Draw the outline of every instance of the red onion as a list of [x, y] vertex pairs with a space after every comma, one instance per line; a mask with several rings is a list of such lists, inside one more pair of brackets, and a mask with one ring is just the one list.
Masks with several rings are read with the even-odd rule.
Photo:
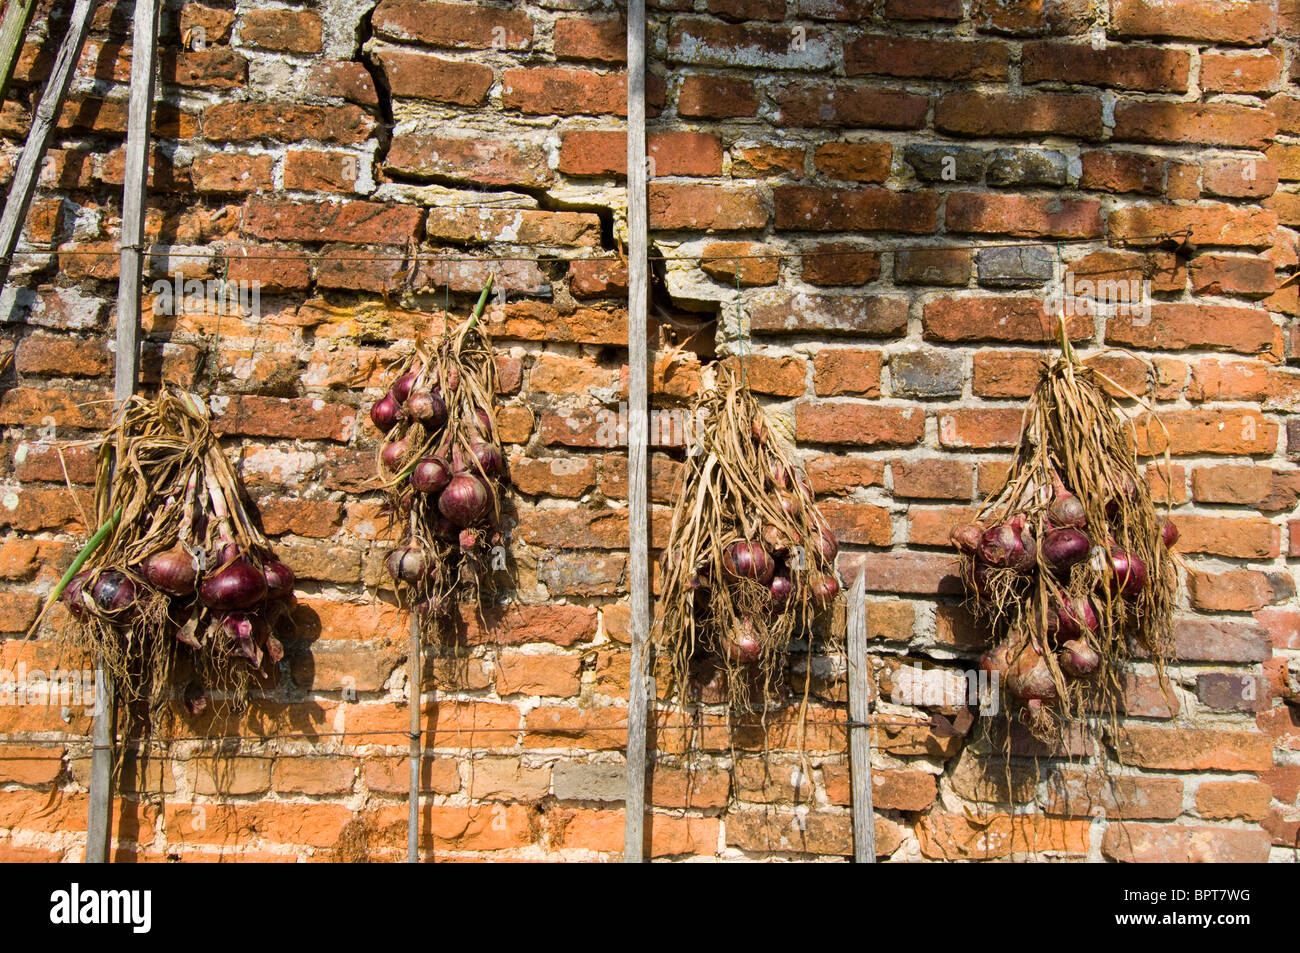
[[771, 557], [760, 542], [743, 541], [732, 544], [724, 553], [723, 564], [728, 573], [738, 578], [752, 579], [766, 585], [771, 581], [775, 570], [775, 565]]
[[91, 571], [83, 571], [73, 576], [63, 591], [60, 598], [74, 618], [79, 620], [84, 619], [87, 613], [87, 608], [84, 596], [84, 587], [91, 575]]
[[501, 452], [494, 444], [481, 440], [472, 440], [471, 445], [471, 450], [477, 461], [478, 467], [486, 477], [493, 478], [500, 475], [504, 468], [504, 462]]
[[972, 554], [978, 550], [984, 530], [978, 523], [968, 523], [954, 527], [950, 532], [949, 538], [955, 547], [962, 552]]
[[482, 408], [476, 408], [474, 412], [474, 418], [470, 421], [470, 425], [484, 437], [491, 437], [493, 433], [493, 419], [490, 413], [486, 410]]
[[144, 576], [150, 584], [166, 593], [177, 596], [188, 595], [194, 591], [197, 575], [194, 558], [178, 543], [170, 549], [156, 553], [148, 558], [144, 565]]
[[795, 473], [792, 467], [774, 460], [769, 464], [769, 479], [776, 488], [782, 490], [789, 490], [795, 484]]
[[778, 499], [784, 513], [791, 518], [797, 517], [802, 512], [802, 506], [798, 498], [790, 493], [778, 493]]
[[1147, 582], [1146, 566], [1140, 558], [1133, 554], [1122, 550], [1115, 550], [1109, 555], [1114, 574], [1120, 588], [1120, 594], [1127, 599], [1133, 599], [1140, 595]]
[[447, 419], [447, 408], [445, 403], [439, 395], [425, 391], [412, 393], [407, 401], [407, 409], [411, 416], [429, 430], [435, 430], [443, 426]]
[[458, 536], [461, 528], [440, 513], [435, 518], [433, 527], [436, 538], [445, 543], [454, 543], [458, 542]]
[[778, 612], [784, 611], [787, 606], [793, 590], [793, 586], [789, 577], [781, 575], [774, 575], [769, 584], [770, 602], [773, 609]]
[[1091, 540], [1077, 529], [1071, 528], [1058, 528], [1048, 532], [1044, 539], [1043, 553], [1048, 565], [1057, 570], [1064, 570], [1086, 559], [1091, 551]]
[[1077, 496], [1066, 492], [1056, 497], [1048, 507], [1048, 518], [1051, 524], [1058, 527], [1069, 527], [1080, 528], [1086, 525], [1086, 512], [1082, 503]]
[[1049, 608], [1047, 622], [1047, 635], [1060, 639], [1077, 639], [1085, 634], [1096, 631], [1099, 620], [1089, 599], [1076, 597], [1059, 604], [1054, 604]]
[[412, 371], [399, 378], [391, 387], [390, 393], [398, 404], [405, 403], [418, 376], [418, 372]]
[[385, 467], [392, 472], [398, 472], [408, 449], [408, 444], [406, 440], [398, 440], [385, 445], [381, 452], [381, 459]]
[[123, 573], [115, 570], [100, 572], [92, 586], [91, 593], [94, 603], [100, 611], [107, 615], [114, 616], [126, 613], [135, 604], [137, 592], [135, 582]]
[[1171, 548], [1175, 545], [1179, 538], [1180, 534], [1178, 527], [1173, 520], [1169, 518], [1165, 518], [1162, 522], [1160, 527], [1161, 537], [1166, 547]]
[[750, 663], [756, 661], [762, 654], [762, 644], [753, 621], [746, 617], [739, 620], [739, 630], [735, 635], [726, 639], [725, 647], [728, 655], [735, 660], [741, 663]]
[[265, 640], [265, 623], [257, 617], [242, 613], [228, 613], [221, 620], [222, 630], [235, 654], [245, 659], [250, 665], [257, 666], [261, 661], [261, 653], [258, 647], [258, 640]]
[[372, 421], [381, 432], [387, 433], [395, 427], [401, 415], [401, 410], [398, 402], [390, 392], [371, 406], [370, 415]]
[[449, 520], [462, 528], [471, 526], [486, 517], [491, 511], [491, 496], [486, 486], [474, 475], [467, 473], [458, 473], [438, 497], [438, 510]]
[[264, 564], [263, 570], [267, 588], [267, 599], [272, 600], [279, 600], [290, 601], [294, 599], [295, 573], [285, 564], [277, 560], [272, 560]]
[[829, 564], [833, 564], [838, 552], [838, 542], [834, 534], [826, 526], [819, 526], [817, 545], [824, 560]]
[[219, 611], [228, 611], [248, 608], [264, 600], [267, 594], [267, 584], [265, 575], [243, 556], [232, 561], [222, 569], [204, 579], [199, 588], [199, 597], [204, 604]]
[[1010, 646], [1004, 642], [996, 645], [987, 650], [981, 657], [979, 663], [979, 669], [991, 675], [996, 673], [1000, 679], [1004, 679], [1011, 662], [1011, 653]]
[[814, 603], [819, 609], [826, 610], [832, 606], [840, 590], [839, 584], [833, 575], [814, 571], [808, 574], [808, 584]]
[[766, 444], [767, 440], [767, 425], [765, 419], [761, 416], [755, 416], [752, 422], [751, 427], [752, 437], [757, 445], [762, 446]]
[[1074, 677], [1086, 677], [1095, 673], [1100, 666], [1101, 661], [1099, 653], [1082, 639], [1074, 639], [1064, 642], [1058, 655], [1058, 661], [1062, 670], [1067, 674]]
[[420, 459], [415, 465], [409, 477], [410, 484], [415, 490], [425, 493], [439, 493], [451, 482], [452, 476], [451, 467], [441, 458], [431, 456]]
[[412, 583], [419, 581], [427, 573], [427, 562], [421, 549], [417, 546], [407, 546], [395, 549], [389, 554], [386, 560], [387, 570], [394, 580]]
[[790, 543], [784, 532], [773, 524], [765, 523], [760, 530], [760, 537], [775, 558], [783, 558], [788, 554]]
[[1015, 526], [1008, 522], [988, 529], [981, 538], [979, 546], [979, 555], [983, 562], [991, 566], [999, 568], [1009, 567], [1024, 559], [1024, 547], [1022, 538]]
[[458, 367], [454, 365], [447, 365], [445, 375], [445, 388], [448, 393], [453, 393], [457, 391], [459, 384], [460, 376]]
[[1012, 660], [1006, 674], [1006, 682], [1008, 689], [1018, 698], [1025, 700], [1053, 701], [1059, 696], [1047, 662], [1030, 644], [1026, 644]]

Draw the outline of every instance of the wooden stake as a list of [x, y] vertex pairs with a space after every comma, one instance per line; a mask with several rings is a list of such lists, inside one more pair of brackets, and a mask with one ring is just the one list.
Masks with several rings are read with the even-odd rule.
[[852, 807], [855, 861], [859, 863], [875, 863], [874, 815], [870, 755], [870, 737], [868, 723], [870, 715], [867, 656], [865, 573], [860, 571], [850, 591], [848, 610], [847, 639], [851, 774], [852, 784]]
[[0, 102], [4, 99], [24, 39], [36, 4], [35, 0], [9, 0], [0, 24]]
[[628, 451], [629, 505], [629, 590], [630, 596], [631, 672], [626, 756], [628, 788], [625, 806], [625, 840], [623, 858], [626, 863], [643, 862], [648, 698], [653, 695], [649, 688], [647, 645], [650, 625], [647, 469], [647, 381], [648, 254], [645, 131], [645, 0], [629, 0], [627, 22], [628, 81], [627, 168], [629, 291], [628, 342], [629, 354]]
[[38, 179], [41, 164], [71, 83], [89, 25], [95, 0], [75, 0], [68, 27], [34, 116], [29, 134], [14, 170], [9, 193], [0, 220], [0, 289], [7, 281], [12, 259]]
[[[114, 396], [118, 408], [134, 394], [138, 381], [141, 282], [151, 114], [154, 95], [156, 42], [160, 4], [157, 0], [137, 0], [134, 11], [132, 67], [128, 111], [128, 126], [125, 162], [117, 319], [115, 379]], [[112, 798], [112, 727], [114, 722], [113, 699], [115, 687], [101, 664], [96, 671], [96, 698], [87, 836], [86, 863], [105, 863], [109, 847], [109, 820]]]
[[422, 644], [419, 624], [416, 611], [413, 605], [410, 611], [410, 640], [408, 664], [409, 718], [409, 750], [410, 766], [408, 820], [408, 863], [419, 863], [419, 809], [422, 750], [421, 739], [422, 693]]

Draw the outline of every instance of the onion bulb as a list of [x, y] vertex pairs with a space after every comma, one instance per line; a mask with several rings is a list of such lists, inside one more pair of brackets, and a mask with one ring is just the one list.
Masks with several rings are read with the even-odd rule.
[[829, 609], [833, 605], [840, 590], [839, 584], [833, 575], [815, 571], [808, 574], [808, 585], [814, 604], [821, 610]]
[[774, 575], [769, 584], [770, 602], [772, 608], [778, 612], [785, 611], [793, 591], [793, 584], [788, 576], [780, 575]]
[[397, 548], [390, 552], [386, 560], [386, 568], [394, 580], [410, 583], [418, 582], [427, 572], [427, 564], [423, 551], [417, 546], [412, 545]]
[[418, 376], [418, 372], [412, 371], [399, 378], [391, 387], [390, 392], [398, 404], [406, 403]]
[[1012, 660], [1006, 673], [1006, 683], [1009, 691], [1019, 699], [1026, 700], [1054, 701], [1059, 696], [1048, 663], [1032, 644], [1027, 643]]
[[294, 599], [295, 574], [286, 564], [277, 560], [271, 560], [264, 564], [263, 571], [267, 587], [267, 599], [274, 601], [278, 600], [289, 601]]
[[265, 575], [247, 559], [240, 555], [214, 574], [207, 576], [199, 587], [199, 597], [204, 604], [218, 611], [228, 611], [248, 608], [262, 601], [267, 595], [267, 583]]
[[60, 598], [74, 618], [79, 620], [84, 618], [87, 612], [85, 598], [84, 587], [91, 575], [90, 571], [83, 571], [73, 576], [63, 591]]
[[407, 401], [407, 409], [411, 416], [429, 430], [436, 430], [444, 425], [447, 419], [447, 408], [445, 403], [438, 394], [427, 391], [420, 391], [411, 394]]
[[979, 557], [987, 565], [998, 568], [1006, 568], [1023, 560], [1024, 547], [1021, 535], [1013, 525], [1008, 522], [992, 527], [984, 532], [979, 545]]
[[1080, 528], [1086, 525], [1086, 512], [1082, 503], [1076, 495], [1066, 492], [1054, 498], [1048, 509], [1048, 517], [1051, 524], [1057, 527], [1067, 527]]
[[415, 465], [409, 477], [409, 481], [413, 489], [423, 493], [439, 493], [450, 483], [453, 475], [450, 466], [439, 457], [429, 456], [420, 459]]
[[949, 537], [954, 546], [963, 553], [974, 554], [978, 549], [985, 530], [977, 523], [968, 523], [954, 527], [950, 532]]
[[484, 440], [472, 440], [470, 447], [473, 456], [477, 462], [477, 466], [487, 478], [493, 478], [498, 476], [504, 471], [504, 461], [500, 450], [493, 444]]
[[1064, 640], [1076, 639], [1097, 630], [1099, 622], [1095, 611], [1089, 599], [1076, 597], [1059, 604], [1054, 604], [1049, 608], [1046, 628], [1049, 636]]
[[983, 653], [979, 661], [979, 669], [991, 675], [996, 674], [999, 679], [1004, 679], [1012, 659], [1010, 646], [1005, 642], [995, 645]]
[[834, 534], [825, 526], [819, 526], [817, 544], [823, 559], [829, 564], [833, 564], [838, 552], [838, 541]]
[[729, 574], [738, 578], [752, 579], [766, 585], [771, 581], [775, 570], [775, 565], [771, 557], [760, 542], [742, 541], [733, 544], [725, 550], [723, 558], [724, 567]]
[[1110, 555], [1110, 562], [1122, 596], [1127, 599], [1136, 599], [1145, 587], [1147, 580], [1147, 573], [1145, 563], [1137, 555], [1121, 550], [1113, 550]]
[[400, 470], [402, 462], [408, 450], [408, 444], [406, 440], [398, 440], [385, 445], [381, 452], [381, 459], [383, 464], [389, 471], [396, 472]]
[[742, 617], [739, 621], [739, 631], [725, 639], [725, 649], [728, 655], [736, 661], [745, 664], [756, 661], [762, 654], [762, 644], [753, 620], [747, 617]]
[[1167, 548], [1172, 548], [1176, 543], [1180, 536], [1179, 529], [1173, 520], [1169, 518], [1164, 518], [1161, 523], [1160, 529], [1162, 541]]
[[171, 595], [180, 596], [188, 595], [194, 591], [197, 575], [195, 560], [179, 541], [173, 548], [153, 554], [144, 563], [144, 576], [151, 585]]
[[446, 518], [459, 527], [468, 527], [480, 521], [490, 513], [492, 500], [487, 487], [475, 476], [469, 473], [458, 473], [438, 497], [438, 509]]
[[126, 574], [115, 570], [101, 572], [96, 578], [91, 589], [91, 596], [97, 608], [106, 615], [115, 616], [126, 613], [136, 602], [136, 585]]
[[265, 623], [257, 617], [242, 613], [227, 613], [221, 620], [223, 633], [234, 652], [253, 666], [259, 665], [262, 657], [258, 643], [266, 638]]
[[1081, 639], [1072, 639], [1063, 643], [1057, 657], [1061, 668], [1066, 674], [1075, 677], [1086, 677], [1095, 673], [1100, 666], [1101, 660], [1097, 651], [1085, 641]]
[[775, 558], [783, 558], [789, 553], [790, 541], [783, 531], [772, 523], [764, 523], [760, 531], [760, 538]]
[[390, 392], [371, 406], [370, 415], [372, 421], [381, 432], [387, 433], [395, 427], [401, 415], [400, 405]]
[[1046, 561], [1054, 570], [1064, 570], [1086, 559], [1090, 553], [1092, 544], [1088, 537], [1075, 528], [1057, 528], [1048, 532], [1044, 538], [1043, 551]]

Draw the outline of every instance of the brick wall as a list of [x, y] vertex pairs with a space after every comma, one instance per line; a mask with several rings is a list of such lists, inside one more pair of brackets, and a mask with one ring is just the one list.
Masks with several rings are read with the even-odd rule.
[[[1300, 552], [1297, 287], [1278, 288], [1296, 264], [1300, 203], [1300, 5], [1288, 0], [661, 0], [650, 3], [650, 217], [655, 266], [652, 340], [688, 342], [672, 362], [661, 347], [652, 385], [657, 408], [681, 407], [697, 389], [702, 362], [744, 353], [751, 385], [791, 418], [825, 513], [844, 542], [843, 570], [867, 572], [878, 724], [872, 731], [878, 851], [892, 859], [1297, 860], [1300, 715], [1279, 696], [1300, 667], [1300, 615], [1293, 558]], [[517, 603], [486, 627], [466, 618], [466, 660], [429, 659], [423, 844], [435, 859], [616, 859], [621, 849], [627, 653], [625, 452], [600, 432], [625, 391], [626, 273], [615, 257], [625, 232], [623, 30], [616, 5], [584, 0], [500, 4], [396, 0], [229, 6], [167, 6], [149, 220], [151, 275], [260, 282], [260, 319], [196, 309], [170, 317], [145, 304], [146, 376], [214, 386], [214, 408], [272, 538], [300, 578], [300, 630], [280, 690], [216, 730], [237, 739], [221, 749], [185, 740], [124, 771], [116, 824], [118, 856], [144, 860], [400, 859], [405, 844], [405, 624], [383, 587], [379, 497], [368, 487], [377, 435], [364, 415], [387, 361], [495, 274], [508, 295], [487, 312], [500, 351], [501, 427], [519, 496]], [[1110, 790], [1064, 754], [1014, 735], [1008, 772], [968, 709], [893, 704], [900, 669], [922, 663], [939, 682], [969, 668], [980, 640], [956, 600], [946, 530], [997, 485], [1048, 340], [1043, 291], [1059, 256], [1077, 279], [1150, 280], [1151, 317], [1077, 315], [1070, 333], [1124, 387], [1142, 388], [1149, 360], [1168, 436], [1142, 448], [1174, 455], [1172, 499], [1189, 563], [1168, 705], [1148, 665], [1134, 670], [1124, 736], [1106, 741], [1130, 763]], [[55, 448], [84, 498], [94, 460], [80, 445], [107, 420], [125, 120], [130, 4], [102, 3], [27, 226], [26, 249], [3, 296], [4, 348], [14, 356], [0, 400], [0, 625], [4, 671], [58, 665], [47, 638], [19, 653], [18, 638], [85, 535]], [[842, 684], [818, 671], [802, 770], [792, 715], [687, 733], [672, 714], [657, 732], [650, 850], [656, 857], [841, 857], [852, 852]], [[0, 704], [0, 859], [79, 859], [84, 845], [90, 726], [82, 710]], [[9, 175], [58, 40], [45, 4], [0, 114], [0, 172]], [[654, 539], [663, 540], [677, 463], [670, 447], [654, 455]], [[1159, 238], [1186, 230], [1195, 248], [1180, 257]]]

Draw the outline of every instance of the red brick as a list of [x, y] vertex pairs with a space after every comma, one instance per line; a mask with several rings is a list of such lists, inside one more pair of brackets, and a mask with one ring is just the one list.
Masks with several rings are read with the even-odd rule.
[[392, 48], [381, 47], [374, 50], [373, 55], [382, 69], [393, 96], [419, 99], [464, 106], [477, 106], [486, 102], [488, 92], [495, 80], [491, 67], [481, 64], [444, 58], [422, 53], [408, 52]]
[[239, 33], [241, 43], [266, 50], [308, 54], [322, 52], [322, 21], [316, 13], [308, 11], [273, 9], [253, 9], [244, 12]]
[[826, 143], [816, 148], [813, 158], [815, 168], [829, 177], [846, 181], [874, 183], [884, 182], [890, 174], [892, 149], [889, 143]]
[[[962, 19], [963, 13], [961, 0], [886, 0], [884, 13], [887, 18], [903, 20], [938, 20], [957, 21]], [[861, 14], [854, 6], [852, 0], [844, 0], [840, 2], [833, 0], [800, 0], [801, 3], [810, 3], [816, 7], [828, 6], [833, 10], [842, 10], [844, 16], [827, 17], [835, 19], [858, 19]]]
[[331, 98], [340, 98], [365, 106], [378, 107], [378, 97], [372, 77], [363, 64], [346, 61], [325, 61], [314, 64], [307, 77], [305, 90], [310, 95]]
[[513, 694], [556, 696], [568, 697], [577, 694], [580, 684], [581, 658], [574, 656], [536, 655], [517, 652], [503, 652], [498, 656], [496, 664], [497, 671], [496, 686], [498, 695], [502, 697]]
[[1008, 408], [955, 408], [941, 413], [938, 421], [940, 445], [944, 447], [967, 449], [1010, 448], [1017, 444], [1024, 415], [1022, 407]]
[[982, 82], [1006, 81], [1008, 73], [1010, 56], [1007, 44], [992, 41], [942, 40], [925, 37], [909, 37], [866, 35], [845, 45], [844, 66], [846, 76], [873, 75]]
[[1265, 247], [1272, 243], [1277, 224], [1276, 214], [1265, 210], [1215, 203], [1202, 203], [1194, 205], [1129, 205], [1114, 210], [1107, 219], [1111, 238], [1135, 244], [1153, 245], [1162, 240], [1158, 237], [1190, 230], [1190, 241], [1200, 245], [1236, 245]]
[[527, 209], [523, 210], [483, 207], [437, 207], [429, 209], [425, 230], [430, 238], [447, 242], [485, 244], [495, 242], [507, 242], [531, 245], [567, 245], [590, 247], [599, 244], [600, 220], [593, 214], [570, 212], [553, 212]]
[[881, 352], [873, 350], [823, 348], [818, 351], [814, 359], [814, 390], [818, 396], [832, 396], [844, 394], [867, 397], [879, 397], [883, 360]]
[[995, 193], [963, 193], [949, 194], [946, 209], [946, 223], [949, 230], [957, 232], [1012, 235], [1022, 237], [1082, 238], [1100, 236], [1103, 231], [1099, 202], [1094, 200], [1044, 199]]
[[304, 203], [282, 201], [254, 196], [247, 201], [243, 215], [243, 230], [254, 237], [273, 240], [314, 242], [337, 241], [361, 244], [387, 244], [402, 245], [418, 235], [422, 212], [420, 208], [407, 206], [388, 206], [363, 201]]
[[799, 231], [893, 231], [917, 234], [933, 233], [938, 227], [938, 194], [932, 191], [898, 192], [886, 188], [834, 189], [807, 186], [781, 185], [774, 190], [775, 228]]
[[677, 106], [679, 114], [687, 117], [720, 119], [753, 116], [757, 114], [758, 104], [757, 91], [752, 83], [742, 79], [701, 74], [691, 74], [683, 78], [678, 94]]
[[1017, 94], [1001, 92], [993, 93], [960, 91], [944, 94], [936, 103], [934, 121], [937, 130], [960, 135], [1022, 137], [1058, 135], [1089, 139], [1101, 139], [1104, 130], [1100, 98], [1084, 94], [1046, 93]]
[[1118, 777], [1103, 780], [1084, 771], [1062, 770], [1048, 782], [1048, 802], [1045, 809], [1048, 813], [1088, 817], [1104, 812], [1109, 819], [1175, 819], [1183, 813], [1183, 782], [1176, 778]]
[[372, 25], [377, 34], [396, 40], [417, 42], [436, 47], [474, 49], [502, 48], [509, 50], [527, 49], [532, 43], [533, 27], [525, 11], [493, 6], [420, 0], [384, 0], [374, 10]]
[[922, 817], [915, 830], [922, 854], [929, 858], [945, 860], [970, 860], [993, 859], [1019, 853], [1052, 853], [1080, 855], [1088, 852], [1090, 823], [1085, 820], [1070, 820], [1029, 815], [992, 814], [983, 816], [948, 814], [930, 812]]
[[617, 19], [593, 19], [574, 17], [563, 17], [554, 23], [554, 51], [557, 59], [564, 59], [619, 64], [627, 61], [627, 32], [625, 23]]
[[1204, 52], [1201, 58], [1200, 86], [1202, 90], [1235, 93], [1248, 93], [1265, 92], [1277, 89], [1281, 79], [1281, 59], [1271, 52], [1248, 53], [1228, 53]]
[[609, 259], [577, 259], [569, 263], [571, 293], [578, 296], [598, 296], [626, 294], [628, 283], [627, 267], [623, 262]]
[[967, 500], [972, 499], [973, 479], [973, 468], [969, 463], [942, 458], [933, 458], [907, 462], [903, 461], [892, 463], [894, 496], [908, 498]]
[[268, 155], [251, 155], [221, 152], [197, 157], [190, 168], [190, 177], [196, 191], [203, 193], [240, 193], [262, 191], [272, 187], [273, 158]]
[[1143, 455], [1156, 455], [1168, 451], [1175, 455], [1200, 453], [1215, 454], [1272, 454], [1277, 447], [1278, 424], [1267, 420], [1256, 410], [1243, 408], [1238, 410], [1176, 410], [1163, 412], [1160, 416], [1161, 424], [1139, 420], [1136, 427], [1139, 453]]
[[481, 137], [451, 137], [427, 133], [396, 134], [387, 155], [385, 166], [388, 170], [415, 177], [434, 177], [486, 185], [515, 185], [537, 187], [548, 184], [554, 176], [548, 167], [544, 150], [538, 145], [526, 141]]
[[759, 194], [754, 189], [723, 186], [657, 182], [650, 182], [647, 196], [650, 227], [664, 230], [689, 229], [718, 231], [760, 229], [767, 224], [768, 214]]
[[667, 54], [671, 62], [698, 65], [771, 69], [823, 68], [826, 59], [834, 49], [834, 36], [822, 27], [806, 27], [802, 45], [792, 44], [790, 30], [783, 26], [753, 23], [731, 24], [712, 19], [689, 17], [675, 17], [668, 23]]
[[816, 494], [849, 494], [860, 488], [884, 485], [884, 464], [879, 461], [835, 455], [813, 457], [806, 462], [806, 473]]
[[1144, 323], [1144, 316], [1118, 313], [1107, 322], [1107, 343], [1171, 350], [1209, 348], [1249, 353], [1267, 352], [1274, 344], [1275, 328], [1266, 310], [1217, 306], [1155, 303], [1151, 306], [1149, 323]]
[[242, 141], [269, 139], [284, 142], [308, 140], [354, 145], [366, 141], [375, 129], [375, 120], [356, 105], [332, 106], [264, 102], [219, 103], [208, 107], [202, 113], [203, 137], [210, 141]]
[[200, 51], [178, 50], [159, 50], [159, 71], [163, 81], [181, 86], [209, 89], [230, 89], [244, 86], [247, 81], [247, 61], [243, 56], [227, 48], [215, 47]]
[[[1042, 296], [1029, 298], [954, 297], [931, 299], [923, 307], [923, 334], [926, 340], [947, 342], [980, 341], [1046, 343], [1056, 338], [1057, 317], [1045, 313]], [[1087, 315], [1076, 314], [1067, 319], [1071, 339], [1084, 340], [1092, 334], [1092, 319]]]
[[1081, 156], [1082, 170], [1079, 183], [1081, 188], [1113, 193], [1137, 193], [1156, 196], [1161, 193], [1165, 162], [1159, 157], [1142, 154], [1101, 150], [1084, 152]]
[[1102, 851], [1107, 857], [1120, 862], [1159, 863], [1260, 863], [1268, 861], [1269, 837], [1265, 832], [1216, 827], [1196, 827], [1127, 823], [1109, 825], [1102, 840]]
[[[711, 134], [688, 132], [649, 133], [647, 140], [648, 155], [653, 161], [653, 176], [711, 176], [720, 174], [722, 167], [722, 151], [719, 139]], [[578, 130], [566, 133], [561, 143], [558, 167], [565, 175], [582, 176], [626, 176], [626, 133], [621, 131]]]
[[[502, 106], [529, 114], [549, 115], [602, 114], [626, 116], [627, 96], [625, 75], [572, 69], [545, 67], [533, 67], [525, 69], [507, 69], [502, 76]], [[488, 70], [487, 83], [491, 83], [491, 71]]]
[[1263, 0], [1245, 0], [1241, 2], [1208, 6], [1198, 0], [1111, 0], [1112, 29], [1120, 36], [1188, 39], [1215, 42], [1252, 44], [1271, 39], [1276, 25], [1273, 5]]
[[1277, 123], [1268, 111], [1229, 103], [1129, 102], [1116, 106], [1114, 140], [1121, 141], [1205, 145], [1263, 149], [1269, 145], [1277, 129]]
[[781, 89], [775, 96], [779, 112], [776, 117], [783, 127], [828, 126], [892, 129], [918, 129], [924, 124], [929, 102], [927, 97], [899, 91], [847, 85], [791, 84]]
[[1253, 257], [1217, 254], [1204, 254], [1196, 257], [1190, 267], [1193, 294], [1203, 295], [1261, 297], [1272, 293], [1277, 288], [1272, 263]]
[[1056, 41], [1027, 42], [1022, 48], [1022, 79], [1026, 84], [1046, 81], [1157, 92], [1187, 92], [1192, 57], [1187, 51], [1154, 47], [1110, 45], [1101, 50], [1094, 49], [1090, 43], [1067, 43]]
[[801, 403], [796, 406], [796, 439], [802, 442], [822, 444], [847, 444], [859, 447], [906, 446], [917, 443], [924, 434], [925, 415], [921, 408], [873, 405], [854, 402], [819, 402], [815, 403]]
[[879, 252], [862, 250], [847, 242], [825, 242], [806, 249], [802, 256], [802, 279], [808, 283], [823, 286], [860, 286], [876, 280], [880, 274], [881, 261]]
[[819, 503], [819, 510], [831, 530], [842, 543], [882, 547], [888, 547], [892, 541], [891, 518], [887, 509], [878, 506], [830, 500]]
[[1116, 747], [1126, 764], [1148, 769], [1192, 771], [1266, 771], [1272, 764], [1271, 744], [1266, 734], [1218, 729], [1167, 728], [1129, 724], [1121, 729]]
[[1290, 594], [1284, 591], [1280, 595], [1266, 573], [1245, 570], [1230, 570], [1211, 573], [1193, 571], [1188, 574], [1187, 581], [1193, 607], [1213, 611], [1256, 611]]
[[701, 269], [714, 278], [733, 285], [738, 284], [743, 287], [763, 286], [776, 284], [779, 278], [780, 261], [772, 247], [748, 242], [713, 242], [701, 249]]

